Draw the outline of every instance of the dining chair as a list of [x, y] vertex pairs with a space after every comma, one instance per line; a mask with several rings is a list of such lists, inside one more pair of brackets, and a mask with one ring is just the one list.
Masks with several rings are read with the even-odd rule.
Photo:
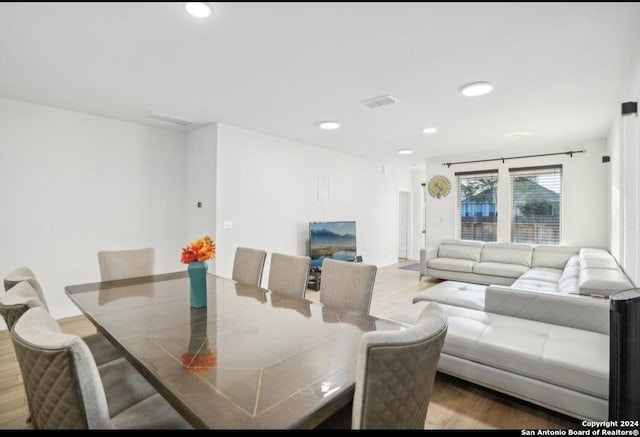
[[232, 279], [240, 283], [249, 285], [260, 286], [266, 255], [266, 251], [251, 248], [241, 247], [237, 247], [235, 254], [232, 275]]
[[268, 289], [273, 292], [282, 293], [290, 296], [303, 298], [307, 287], [307, 279], [309, 271], [310, 261], [310, 257], [306, 256], [295, 256], [276, 253], [272, 253], [271, 256], [268, 285]]
[[429, 303], [421, 313], [416, 324], [398, 331], [377, 331], [367, 332], [362, 336], [356, 370], [355, 392], [352, 404], [340, 410], [318, 427], [326, 429], [424, 429], [427, 412], [435, 378], [439, 359], [448, 328], [447, 318], [442, 308], [436, 303]]
[[356, 373], [356, 385], [353, 404], [352, 429], [424, 429], [426, 416], [439, 359], [448, 327], [446, 314], [437, 303], [429, 303], [421, 314], [416, 325], [397, 331], [376, 331], [365, 333], [362, 338]]
[[[35, 276], [31, 272], [31, 277], [17, 283], [7, 290], [5, 294], [0, 294], [0, 314], [3, 318], [9, 331], [22, 314], [23, 314], [30, 308], [37, 307], [41, 307], [48, 311], [48, 307], [44, 299], [41, 287]], [[98, 365], [122, 358], [122, 354], [100, 333], [95, 333], [83, 337], [83, 339], [91, 351]], [[37, 288], [33, 286], [36, 284]]]
[[98, 252], [99, 267], [102, 281], [109, 281], [136, 277], [149, 276], [154, 273], [154, 266], [155, 252], [153, 248], [144, 248], [140, 249], [102, 251]]
[[25, 280], [14, 285], [4, 294], [0, 294], [0, 314], [4, 320], [8, 330], [10, 331], [15, 323], [29, 308], [38, 307], [44, 307], [44, 305], [31, 283]]
[[109, 376], [101, 374], [87, 346], [80, 337], [62, 333], [58, 324], [44, 308], [31, 308], [20, 317], [13, 327], [11, 336], [22, 373], [34, 429], [186, 429], [191, 427], [170, 405], [164, 398], [160, 395], [123, 359], [123, 365], [112, 363], [113, 370]]
[[327, 306], [340, 308], [367, 314], [369, 313], [377, 267], [373, 265], [341, 261], [325, 258], [322, 265], [320, 292], [320, 303]]
[[29, 267], [23, 266], [12, 271], [6, 275], [3, 282], [4, 284], [5, 291], [7, 291], [17, 284], [21, 282], [26, 281], [30, 282], [33, 287], [37, 293], [42, 304], [48, 309], [46, 301], [44, 297], [43, 291], [41, 286], [32, 270]]

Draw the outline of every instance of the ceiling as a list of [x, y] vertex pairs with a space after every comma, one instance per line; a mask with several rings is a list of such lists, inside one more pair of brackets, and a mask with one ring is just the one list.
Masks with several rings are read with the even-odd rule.
[[[214, 3], [215, 15], [199, 20], [186, 14], [180, 2], [170, 3], [0, 3], [0, 96], [124, 120], [184, 130], [176, 125], [143, 119], [141, 114], [154, 111], [194, 121], [196, 127], [209, 122], [219, 122], [385, 162], [416, 162], [428, 157], [454, 156], [459, 153], [480, 154], [507, 148], [538, 150], [556, 144], [580, 146], [584, 140], [606, 137], [613, 118], [618, 112], [640, 47], [640, 3]], [[493, 82], [493, 93], [469, 99], [458, 92], [461, 85], [480, 80]], [[393, 105], [370, 109], [360, 103], [367, 99], [388, 94], [399, 100]], [[324, 131], [316, 126], [322, 120], [338, 120], [343, 124], [340, 130]], [[515, 131], [533, 132], [530, 137], [508, 140], [503, 135]], [[396, 155], [398, 148], [413, 148], [416, 154], [406, 157]], [[421, 128], [438, 126], [437, 134], [424, 135]]]

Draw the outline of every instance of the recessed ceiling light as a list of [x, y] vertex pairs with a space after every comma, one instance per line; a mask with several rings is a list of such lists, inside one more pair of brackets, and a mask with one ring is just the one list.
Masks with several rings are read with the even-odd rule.
[[195, 17], [201, 18], [205, 18], [211, 15], [212, 11], [212, 7], [208, 4], [203, 2], [186, 2], [184, 5], [186, 11], [191, 15]]
[[463, 86], [460, 91], [465, 96], [473, 97], [474, 96], [479, 96], [484, 95], [492, 91], [493, 87], [489, 82], [473, 82], [475, 83], [470, 83]]
[[430, 128], [426, 128], [422, 129], [422, 133], [427, 134], [432, 134], [437, 132], [439, 130], [435, 127], [428, 127]]
[[519, 138], [528, 136], [532, 135], [531, 132], [527, 132], [523, 131], [524, 132], [512, 132], [504, 135], [504, 137], [508, 139], [511, 138]]
[[415, 152], [411, 149], [398, 149], [397, 152], [398, 154], [405, 155], [409, 155], [414, 153]]
[[334, 130], [340, 128], [340, 123], [335, 121], [324, 121], [319, 124], [319, 128], [326, 130]]

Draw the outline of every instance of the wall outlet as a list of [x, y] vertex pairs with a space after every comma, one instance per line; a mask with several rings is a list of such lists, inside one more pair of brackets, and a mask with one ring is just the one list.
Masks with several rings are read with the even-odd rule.
[[223, 229], [233, 229], [233, 222], [230, 220], [227, 220], [223, 221]]

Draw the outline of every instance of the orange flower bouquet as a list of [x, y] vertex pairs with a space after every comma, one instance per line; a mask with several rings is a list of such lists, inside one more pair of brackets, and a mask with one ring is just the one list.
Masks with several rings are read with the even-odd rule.
[[192, 242], [182, 250], [181, 262], [185, 264], [189, 264], [192, 262], [203, 262], [215, 257], [215, 245], [212, 239], [208, 235]]
[[188, 270], [190, 282], [190, 304], [191, 308], [203, 308], [207, 306], [207, 265], [205, 262], [215, 256], [215, 245], [212, 239], [208, 235], [190, 243], [187, 247], [183, 248], [181, 256], [181, 262], [188, 265]]

